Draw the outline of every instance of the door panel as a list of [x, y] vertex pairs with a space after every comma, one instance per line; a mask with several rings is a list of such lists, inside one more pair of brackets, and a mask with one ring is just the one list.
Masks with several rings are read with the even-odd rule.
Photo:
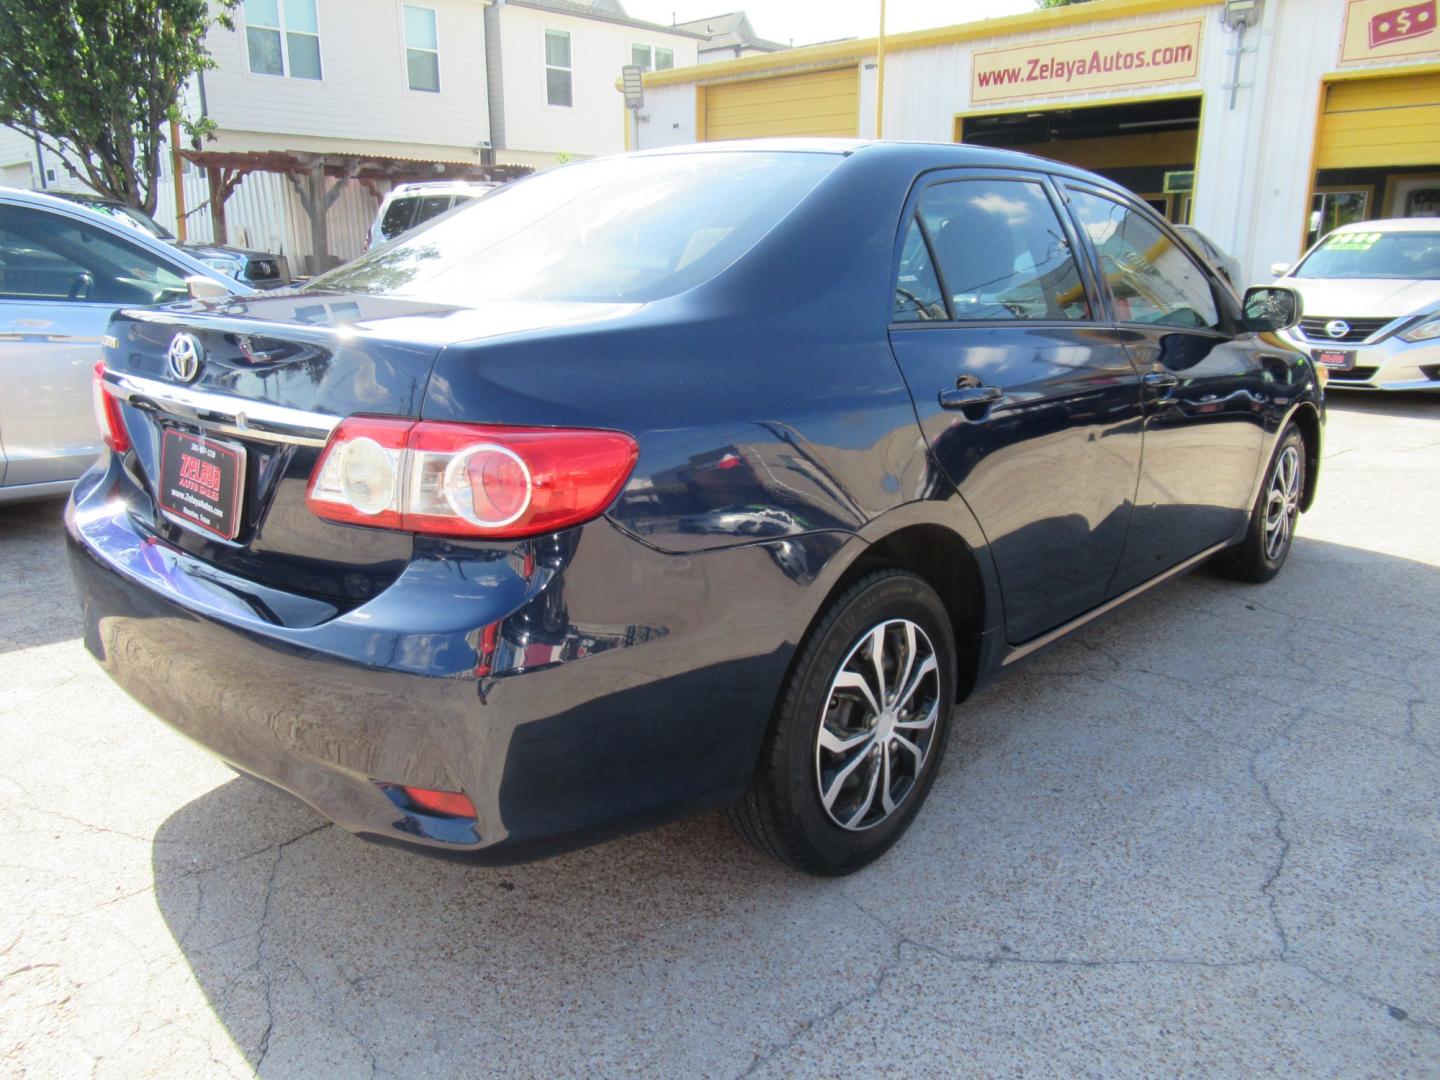
[[1103, 602], [1122, 550], [1140, 465], [1141, 413], [1139, 379], [1123, 343], [1097, 316], [1096, 295], [1073, 255], [1079, 237], [1064, 221], [1050, 188], [1033, 175], [957, 171], [941, 177], [922, 192], [901, 239], [891, 343], [916, 403], [917, 414], [935, 457], [980, 522], [999, 574], [1008, 636], [1013, 643], [1028, 640]]
[[1244, 524], [1264, 442], [1264, 427], [1273, 385], [1247, 334], [1238, 341], [1224, 328], [1230, 320], [1222, 304], [1229, 293], [1181, 240], [1136, 206], [1112, 194], [1071, 187], [1070, 207], [1079, 227], [1090, 236], [1103, 288], [1144, 386], [1144, 438], [1143, 463], [1129, 535], [1109, 593], [1116, 596], [1210, 546], [1233, 537]]
[[76, 479], [95, 458], [102, 447], [91, 404], [92, 371], [101, 354], [101, 340], [114, 307], [107, 305], [0, 300], [0, 387], [0, 426], [8, 462], [4, 477], [7, 486]]
[[1263, 368], [1245, 345], [1214, 336], [1126, 329], [1131, 338], [1129, 348], [1141, 373], [1176, 377], [1174, 386], [1146, 387], [1144, 461], [1129, 538], [1110, 593], [1121, 593], [1212, 545], [1228, 540], [1244, 526], [1262, 448], [1269, 389]]
[[[938, 462], [960, 492], [984, 530], [1000, 576], [1009, 640], [1025, 641], [1101, 603], [1123, 547], [1140, 463], [1141, 436], [1139, 381], [1124, 348], [1103, 327], [1010, 327], [894, 329], [891, 343], [913, 393], [920, 422]], [[970, 410], [974, 417], [939, 406], [938, 392], [953, 385], [964, 375], [1004, 391], [1000, 404]]]

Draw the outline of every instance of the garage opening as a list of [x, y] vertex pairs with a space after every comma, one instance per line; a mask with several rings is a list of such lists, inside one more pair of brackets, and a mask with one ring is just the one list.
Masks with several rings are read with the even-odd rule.
[[1306, 237], [1306, 246], [1342, 224], [1381, 218], [1440, 217], [1440, 73], [1428, 73], [1328, 82], [1316, 145], [1316, 165]]
[[704, 119], [704, 141], [768, 137], [822, 136], [853, 137], [858, 133], [859, 67], [852, 66], [798, 74], [701, 85], [701, 113]]
[[956, 118], [956, 141], [1031, 153], [1093, 171], [1137, 193], [1171, 221], [1185, 225], [1191, 220], [1201, 96], [1182, 97], [1044, 109], [1039, 108]]

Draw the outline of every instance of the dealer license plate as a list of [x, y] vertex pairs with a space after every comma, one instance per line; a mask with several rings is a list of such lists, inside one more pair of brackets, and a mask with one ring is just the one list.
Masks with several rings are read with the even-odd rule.
[[1315, 350], [1313, 354], [1315, 362], [1330, 369], [1339, 370], [1348, 370], [1354, 368], [1355, 350]]
[[245, 474], [245, 450], [243, 446], [167, 428], [162, 434], [159, 500], [161, 506], [171, 517], [200, 530], [229, 540], [238, 535]]

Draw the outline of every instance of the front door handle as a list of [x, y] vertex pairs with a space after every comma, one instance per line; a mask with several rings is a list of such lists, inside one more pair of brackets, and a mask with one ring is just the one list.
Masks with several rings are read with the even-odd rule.
[[990, 386], [965, 386], [940, 391], [938, 396], [940, 407], [947, 409], [963, 409], [975, 406], [990, 406], [1002, 400], [1004, 393], [1000, 387]]
[[1178, 376], [1169, 372], [1151, 372], [1144, 375], [1142, 381], [1146, 388], [1156, 390], [1168, 390], [1178, 386], [1179, 382]]

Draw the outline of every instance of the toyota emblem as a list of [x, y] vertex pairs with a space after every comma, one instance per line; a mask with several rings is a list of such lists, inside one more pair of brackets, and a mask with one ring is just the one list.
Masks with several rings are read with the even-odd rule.
[[1344, 338], [1350, 331], [1350, 326], [1344, 319], [1333, 319], [1326, 323], [1325, 328], [1325, 332], [1330, 338], [1338, 340]]
[[183, 382], [191, 382], [197, 377], [203, 356], [203, 347], [197, 337], [185, 332], [174, 334], [169, 346], [167, 356], [170, 373], [177, 380]]

